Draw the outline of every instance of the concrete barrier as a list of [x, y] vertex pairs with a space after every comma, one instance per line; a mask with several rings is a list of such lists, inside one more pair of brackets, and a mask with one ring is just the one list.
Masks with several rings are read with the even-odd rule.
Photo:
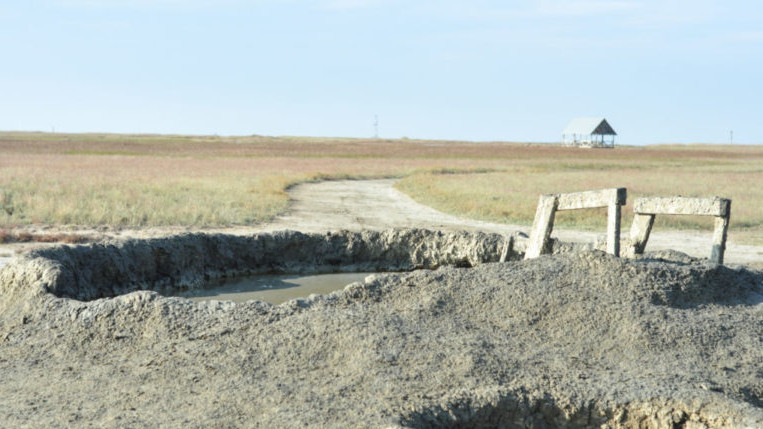
[[620, 235], [620, 224], [621, 206], [626, 204], [627, 192], [625, 188], [612, 188], [608, 189], [561, 194], [546, 194], [540, 196], [538, 205], [527, 249], [525, 255], [525, 259], [531, 259], [547, 252], [554, 221], [556, 211], [608, 207], [607, 238], [607, 252], [619, 257]]
[[718, 264], [723, 264], [731, 206], [731, 200], [717, 197], [709, 198], [660, 197], [658, 198], [638, 198], [634, 204], [634, 218], [630, 233], [630, 244], [626, 252], [626, 256], [633, 257], [644, 252], [656, 215], [688, 215], [715, 216], [715, 221], [710, 260]]

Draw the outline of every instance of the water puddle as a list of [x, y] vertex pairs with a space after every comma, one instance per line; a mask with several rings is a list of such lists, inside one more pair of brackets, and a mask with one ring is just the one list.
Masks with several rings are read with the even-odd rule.
[[339, 273], [308, 275], [261, 275], [239, 278], [224, 282], [217, 287], [187, 291], [177, 294], [195, 301], [217, 300], [226, 301], [243, 302], [251, 300], [257, 300], [274, 304], [278, 304], [295, 298], [306, 297], [311, 294], [326, 294], [343, 288], [350, 283], [364, 280], [368, 276], [377, 273], [369, 272], [356, 272], [352, 273]]

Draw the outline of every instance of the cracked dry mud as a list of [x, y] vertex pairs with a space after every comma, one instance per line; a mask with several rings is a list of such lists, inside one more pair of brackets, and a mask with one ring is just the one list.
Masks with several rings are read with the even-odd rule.
[[[475, 232], [436, 232], [421, 230], [320, 234], [281, 232], [250, 235], [190, 234], [166, 238], [117, 240], [102, 244], [43, 249], [18, 257], [0, 271], [0, 421], [7, 427], [589, 427], [751, 427], [763, 427], [763, 273], [741, 267], [714, 266], [676, 252], [661, 252], [640, 260], [619, 259], [601, 252], [557, 244], [556, 254], [522, 262], [523, 241], [518, 237], [506, 263], [497, 263], [504, 236]], [[416, 269], [405, 274], [378, 274], [327, 295], [316, 295], [275, 306], [263, 303], [193, 302], [156, 293], [201, 286], [206, 279], [260, 272]]]

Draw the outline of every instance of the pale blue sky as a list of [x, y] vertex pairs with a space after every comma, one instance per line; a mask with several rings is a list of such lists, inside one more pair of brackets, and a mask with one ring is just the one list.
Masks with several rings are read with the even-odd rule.
[[374, 115], [378, 113], [380, 136], [481, 140], [555, 141], [571, 117], [604, 115], [618, 132], [622, 144], [647, 144], [663, 142], [728, 142], [731, 129], [736, 143], [763, 143], [763, 1], [705, 0], [522, 0], [518, 1], [282, 0], [3, 0], [0, 4], [0, 130], [87, 131], [243, 135], [247, 134], [372, 137]]

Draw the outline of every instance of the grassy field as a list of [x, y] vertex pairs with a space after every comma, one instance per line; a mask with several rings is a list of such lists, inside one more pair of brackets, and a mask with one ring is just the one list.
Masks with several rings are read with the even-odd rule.
[[[513, 143], [478, 143], [443, 141], [345, 139], [341, 138], [239, 137], [94, 134], [0, 133], [0, 226], [4, 228], [29, 224], [128, 227], [172, 225], [212, 226], [247, 225], [264, 221], [283, 211], [288, 204], [287, 187], [300, 182], [337, 178], [402, 177], [397, 187], [423, 203], [449, 213], [485, 220], [530, 225], [539, 194], [613, 187], [628, 187], [630, 201], [639, 196], [725, 196], [733, 199], [731, 233], [736, 241], [763, 244], [763, 155], [763, 146], [666, 145], [645, 147], [621, 147], [614, 150], [591, 150]], [[591, 211], [563, 212], [558, 216], [559, 225], [587, 229], [604, 227], [604, 216]], [[708, 219], [689, 217], [658, 217], [661, 227], [692, 229], [711, 227]], [[629, 226], [631, 208], [627, 206], [623, 225]]]

